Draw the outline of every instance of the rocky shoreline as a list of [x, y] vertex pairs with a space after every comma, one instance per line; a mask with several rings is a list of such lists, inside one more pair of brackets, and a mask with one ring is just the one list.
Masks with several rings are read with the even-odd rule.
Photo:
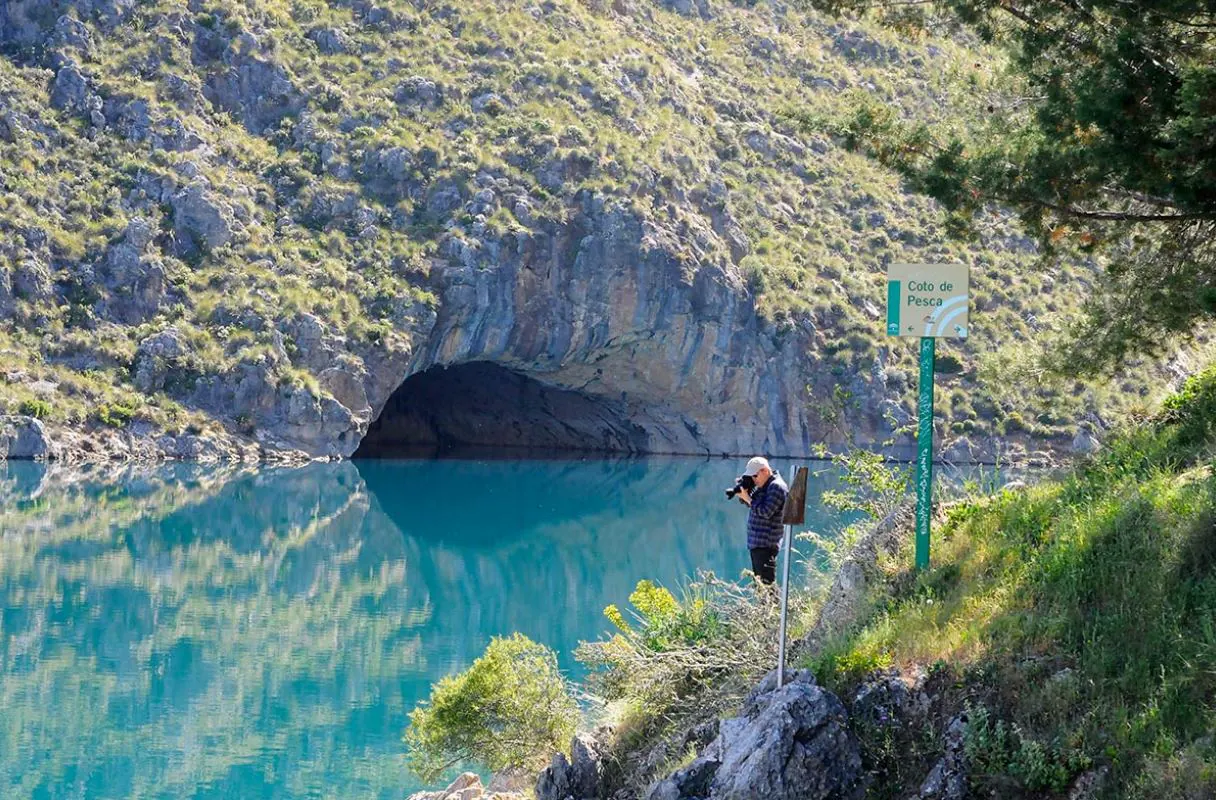
[[[343, 460], [350, 456], [336, 455], [318, 456], [259, 433], [252, 438], [233, 433], [219, 426], [174, 435], [139, 420], [122, 429], [82, 430], [49, 424], [33, 417], [21, 415], [0, 415], [0, 460], [58, 461], [72, 463], [192, 461], [201, 463], [290, 464]], [[1055, 466], [1071, 456], [1095, 451], [1101, 443], [1087, 432], [1065, 448], [1051, 442], [988, 440], [977, 444], [969, 439], [955, 439], [938, 448], [937, 460], [959, 465], [993, 465], [1040, 468]], [[704, 451], [627, 451], [574, 448], [546, 448], [553, 453], [568, 452], [572, 455], [601, 454], [607, 456], [665, 455], [707, 457], [748, 457], [751, 451], [708, 453]], [[905, 445], [872, 448], [895, 461], [912, 461], [915, 449]], [[823, 458], [819, 453], [769, 453], [773, 458]], [[489, 450], [527, 454], [530, 448], [488, 446]], [[826, 454], [836, 454], [848, 449], [841, 445], [826, 448]]]

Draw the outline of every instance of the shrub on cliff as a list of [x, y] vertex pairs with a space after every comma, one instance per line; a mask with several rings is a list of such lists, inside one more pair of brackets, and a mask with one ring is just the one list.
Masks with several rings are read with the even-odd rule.
[[[752, 686], [775, 665], [779, 606], [750, 589], [705, 574], [678, 596], [649, 581], [641, 581], [629, 599], [634, 609], [631, 621], [614, 605], [604, 611], [619, 631], [608, 639], [580, 644], [575, 656], [592, 669], [587, 681], [589, 689], [606, 703], [614, 731], [606, 780], [611, 787], [627, 785], [639, 793], [653, 777], [667, 774], [685, 756], [698, 731], [708, 731], [719, 717], [734, 711]], [[800, 617], [807, 599], [801, 592], [791, 596], [792, 617]]]
[[563, 748], [573, 735], [579, 711], [561, 674], [553, 651], [517, 633], [508, 638], [495, 637], [480, 657], [463, 673], [443, 678], [433, 688], [430, 698], [410, 713], [410, 725], [405, 735], [410, 767], [426, 781], [436, 780], [448, 769], [463, 762], [475, 761], [495, 771], [515, 767], [540, 769], [554, 752]]
[[648, 580], [641, 580], [628, 600], [637, 610], [635, 623], [629, 623], [614, 603], [605, 608], [604, 614], [624, 636], [640, 647], [653, 652], [662, 652], [678, 647], [708, 642], [721, 637], [728, 631], [719, 611], [709, 603], [705, 592], [694, 590], [681, 602], [667, 589]]

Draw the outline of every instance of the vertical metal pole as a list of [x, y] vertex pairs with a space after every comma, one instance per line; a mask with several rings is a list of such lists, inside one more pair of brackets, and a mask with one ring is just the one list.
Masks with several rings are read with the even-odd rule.
[[777, 678], [777, 688], [784, 686], [784, 674], [786, 650], [786, 639], [790, 560], [791, 555], [790, 551], [794, 525], [786, 525], [787, 530], [783, 541], [784, 559], [781, 594], [778, 673]]
[[930, 521], [932, 490], [932, 452], [934, 393], [935, 337], [922, 337], [920, 347], [920, 367], [919, 384], [917, 454], [917, 498], [915, 552], [915, 566], [918, 570], [928, 568], [930, 561]]

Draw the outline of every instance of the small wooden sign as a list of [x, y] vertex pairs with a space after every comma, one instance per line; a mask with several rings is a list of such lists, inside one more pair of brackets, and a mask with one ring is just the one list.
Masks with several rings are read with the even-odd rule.
[[782, 525], [803, 524], [805, 520], [805, 514], [808, 472], [808, 467], [802, 466], [797, 469], [797, 473], [789, 488], [784, 507]]

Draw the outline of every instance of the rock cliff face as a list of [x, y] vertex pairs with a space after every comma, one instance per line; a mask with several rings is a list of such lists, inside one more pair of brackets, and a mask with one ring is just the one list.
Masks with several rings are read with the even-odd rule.
[[943, 359], [941, 423], [957, 458], [990, 457], [997, 442], [1092, 449], [1109, 420], [1092, 388], [1020, 391], [982, 379], [982, 365], [1064, 317], [1089, 269], [1066, 265], [1035, 278], [1033, 245], [998, 214], [975, 245], [949, 241], [933, 204], [903, 191], [894, 177], [830, 140], [831, 120], [850, 112], [850, 91], [879, 97], [907, 116], [932, 121], [1002, 89], [973, 50], [946, 38], [910, 43], [862, 22], [828, 20], [777, 4], [528, 2], [499, 8], [462, 0], [438, 7], [403, 0], [275, 3], [59, 0], [0, 6], [0, 353], [0, 410], [24, 430], [40, 419], [50, 457], [341, 458], [357, 451], [390, 453], [403, 444], [541, 445], [643, 452], [808, 454], [815, 445], [850, 441], [906, 456], [914, 389], [911, 349], [884, 338], [878, 305], [885, 266], [892, 261], [963, 260], [973, 265], [975, 340]]
[[818, 686], [809, 671], [797, 670], [785, 685], [779, 687], [773, 672], [746, 699], [742, 715], [720, 722], [718, 736], [688, 765], [658, 783], [649, 794], [648, 800], [748, 800], [757, 796], [779, 800], [861, 800], [865, 795], [862, 760], [856, 738], [849, 729], [845, 708], [836, 696]]
[[[396, 403], [377, 396], [371, 406], [382, 421], [370, 434], [390, 442], [386, 429], [397, 426], [397, 442], [431, 443], [444, 438], [467, 444], [564, 447], [658, 453], [807, 455], [815, 442], [831, 441], [833, 430], [812, 418], [806, 382], [820, 370], [808, 330], [780, 338], [758, 316], [737, 269], [680, 262], [667, 232], [649, 225], [620, 209], [605, 208], [605, 197], [586, 195], [576, 217], [562, 230], [505, 237], [472, 250], [461, 240], [451, 240], [451, 260], [437, 264], [433, 276], [441, 302], [434, 322], [407, 369], [412, 376], [440, 366], [494, 364], [504, 369], [473, 368], [447, 386], [407, 375]], [[407, 421], [420, 401], [426, 414], [447, 416], [426, 430], [416, 429]], [[871, 443], [883, 425], [878, 413], [853, 420]], [[881, 408], [883, 398], [875, 397], [863, 407]], [[882, 391], [859, 381], [866, 394]]]

